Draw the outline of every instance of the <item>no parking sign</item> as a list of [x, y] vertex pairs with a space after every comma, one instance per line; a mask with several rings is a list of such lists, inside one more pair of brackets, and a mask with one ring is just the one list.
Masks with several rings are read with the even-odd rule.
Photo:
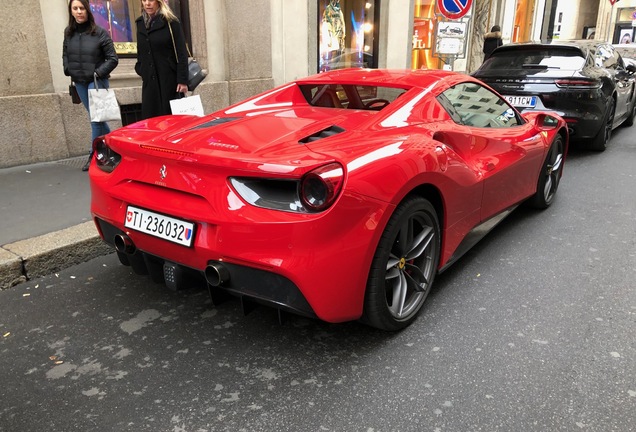
[[472, 4], [472, 0], [436, 0], [437, 7], [442, 15], [448, 19], [455, 20], [459, 19], [463, 17], [470, 11]]

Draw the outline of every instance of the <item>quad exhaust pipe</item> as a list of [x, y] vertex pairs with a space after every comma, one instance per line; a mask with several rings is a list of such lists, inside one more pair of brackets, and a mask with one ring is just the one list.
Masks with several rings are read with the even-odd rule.
[[133, 242], [127, 235], [123, 234], [117, 234], [114, 238], [114, 244], [116, 251], [124, 254], [131, 255], [135, 253], [136, 248]]
[[226, 283], [230, 280], [230, 274], [227, 268], [220, 263], [214, 262], [207, 265], [204, 272], [205, 278], [208, 284], [215, 287], [221, 286]]

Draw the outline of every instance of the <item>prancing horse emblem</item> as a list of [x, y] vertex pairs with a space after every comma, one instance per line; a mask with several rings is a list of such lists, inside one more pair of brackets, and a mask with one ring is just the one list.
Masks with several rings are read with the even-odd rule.
[[163, 165], [160, 170], [161, 181], [162, 180], [164, 180], [166, 178], [167, 174], [167, 170], [165, 165]]

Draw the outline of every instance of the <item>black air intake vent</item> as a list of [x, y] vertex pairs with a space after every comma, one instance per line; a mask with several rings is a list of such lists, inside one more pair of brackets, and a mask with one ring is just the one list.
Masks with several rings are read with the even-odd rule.
[[345, 129], [335, 125], [331, 126], [331, 127], [324, 129], [305, 138], [299, 141], [301, 143], [307, 143], [311, 142], [330, 137], [336, 135], [345, 131]]
[[225, 118], [218, 118], [208, 122], [204, 123], [193, 128], [193, 130], [195, 129], [199, 129], [212, 127], [220, 124], [229, 122], [241, 119], [243, 117], [227, 117]]

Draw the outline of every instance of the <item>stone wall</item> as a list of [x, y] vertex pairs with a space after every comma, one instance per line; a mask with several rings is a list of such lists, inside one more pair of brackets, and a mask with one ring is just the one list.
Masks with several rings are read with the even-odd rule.
[[[58, 71], [61, 63], [57, 57], [51, 61], [47, 47], [49, 41], [51, 54], [61, 54], [60, 35], [66, 25], [67, 0], [45, 0], [46, 12], [41, 7], [42, 0], [22, 0], [18, 2], [0, 1], [0, 36], [4, 42], [0, 47], [0, 168], [57, 160], [86, 154], [90, 147], [91, 134], [88, 115], [83, 105], [73, 105], [67, 92], [69, 79]], [[194, 91], [201, 96], [205, 113], [210, 113], [273, 87], [271, 51], [271, 12], [269, 0], [251, 0], [249, 9], [259, 13], [247, 13], [243, 4], [232, 0], [190, 0], [191, 28], [194, 54], [202, 66], [210, 72], [209, 77]], [[141, 104], [141, 82], [134, 72], [135, 58], [123, 58], [111, 76], [111, 86], [115, 91], [120, 105]], [[224, 28], [206, 30], [205, 13], [215, 13], [213, 23], [223, 23]], [[111, 130], [122, 126], [119, 122], [110, 122]], [[209, 56], [209, 48], [216, 51], [214, 56]], [[56, 19], [48, 19], [54, 12]], [[210, 58], [218, 62], [208, 64]]]

